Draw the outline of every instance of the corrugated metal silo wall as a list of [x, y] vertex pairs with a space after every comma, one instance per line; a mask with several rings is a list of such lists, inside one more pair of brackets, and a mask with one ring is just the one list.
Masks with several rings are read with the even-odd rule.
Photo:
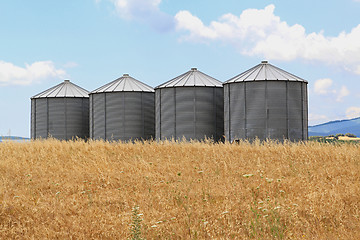
[[48, 136], [48, 106], [46, 97], [41, 99], [33, 99], [35, 107], [35, 114], [34, 119], [35, 125], [34, 123], [35, 128], [34, 133], [34, 138], [47, 138]]
[[86, 140], [89, 136], [89, 98], [65, 98], [66, 106], [66, 140], [73, 139], [71, 138], [78, 137]]
[[163, 140], [167, 138], [169, 139], [176, 136], [175, 123], [175, 116], [176, 118], [175, 109], [175, 88], [163, 88], [155, 90], [156, 94], [156, 122], [155, 120], [156, 128], [156, 139], [160, 139]]
[[51, 137], [62, 140], [66, 139], [66, 103], [64, 98], [49, 98], [48, 101], [48, 132]]
[[93, 139], [93, 94], [90, 94], [89, 97], [89, 138], [92, 139]]
[[30, 129], [30, 135], [31, 139], [35, 139], [36, 138], [35, 134], [36, 130], [35, 126], [36, 124], [35, 125], [36, 107], [36, 101], [35, 99], [31, 99], [31, 113], [30, 120], [31, 118], [30, 122], [31, 120]]
[[237, 139], [253, 139], [257, 137], [262, 140], [268, 138], [282, 140], [285, 138], [292, 140], [307, 140], [307, 84], [302, 82], [278, 81], [255, 81], [253, 82], [244, 82], [224, 84], [224, 123], [226, 139], [230, 141]]
[[42, 98], [38, 99], [32, 99], [32, 109], [31, 138], [46, 138], [50, 136], [60, 140], [69, 140], [76, 137], [83, 138], [87, 138], [89, 134], [88, 126], [89, 112], [89, 100], [86, 98]]
[[[289, 127], [287, 123], [289, 118], [287, 116], [288, 112], [287, 108], [292, 106], [290, 105], [288, 106], [286, 86], [289, 82], [281, 81], [277, 82], [273, 81], [266, 81], [266, 95], [267, 123], [266, 127], [267, 131], [265, 137], [273, 139], [277, 139], [281, 140], [285, 138], [289, 138], [288, 133], [288, 129]], [[297, 117], [302, 116], [301, 112], [297, 112]]]
[[173, 138], [178, 139], [182, 139], [183, 136], [188, 140], [192, 139], [203, 140], [205, 137], [212, 138], [217, 141], [220, 140], [223, 134], [223, 89], [218, 87], [176, 87], [174, 88], [164, 88], [156, 89], [156, 138], [164, 140]]
[[303, 139], [306, 140], [308, 139], [308, 98], [307, 83], [302, 83], [303, 93], [303, 130], [304, 128], [303, 133], [304, 134]]
[[246, 138], [246, 132], [245, 109], [245, 103], [244, 84], [230, 83], [232, 84], [224, 84], [224, 129], [226, 140], [231, 141], [238, 138], [242, 139]]
[[92, 109], [90, 118], [92, 119], [92, 127], [91, 125], [92, 133], [92, 138], [95, 139], [105, 139], [105, 132], [106, 134], [105, 127], [105, 121], [106, 123], [105, 116], [105, 93], [100, 93], [98, 94], [90, 94], [91, 100], [91, 104], [90, 108]]
[[223, 141], [224, 139], [224, 95], [223, 87], [219, 88], [220, 87], [216, 87], [215, 89], [215, 93], [216, 99], [215, 97], [216, 113], [216, 135], [215, 139], [218, 141]]
[[122, 140], [125, 136], [125, 116], [124, 112], [126, 107], [124, 99], [125, 95], [122, 93], [116, 92], [114, 93], [103, 93], [104, 96], [106, 96], [105, 109], [105, 139], [110, 140]]
[[161, 126], [161, 89], [156, 89], [155, 92], [155, 139], [159, 140], [160, 138], [161, 140], [161, 130], [160, 132]]
[[155, 93], [153, 92], [143, 92], [142, 95], [143, 108], [144, 128], [144, 139], [154, 139], [155, 137]]
[[48, 98], [48, 111], [49, 115], [48, 120], [48, 127], [49, 135], [57, 139], [64, 140], [70, 140], [76, 137], [86, 139], [89, 135], [88, 129], [89, 119], [89, 98]]
[[91, 137], [94, 139], [119, 140], [126, 141], [140, 139], [149, 139], [154, 138], [155, 134], [155, 101], [153, 92], [115, 92], [113, 93], [99, 93], [90, 95], [91, 101], [91, 114], [90, 119], [91, 127]]

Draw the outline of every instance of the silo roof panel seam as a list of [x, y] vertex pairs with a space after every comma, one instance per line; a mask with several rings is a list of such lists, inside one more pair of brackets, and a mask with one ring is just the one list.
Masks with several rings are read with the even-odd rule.
[[[279, 80], [279, 78], [276, 73], [276, 70], [272, 69], [273, 68], [268, 68], [267, 73], [268, 74], [266, 80]], [[289, 79], [285, 76], [283, 76], [284, 79], [282, 80], [287, 80]]]
[[51, 91], [47, 94], [46, 93], [45, 97], [57, 97], [59, 93], [64, 86], [64, 84], [60, 84], [58, 85]]
[[270, 64], [262, 62], [262, 63], [257, 65], [230, 79], [223, 84], [238, 82], [253, 81], [275, 80], [280, 81], [291, 81], [306, 82], [307, 84], [307, 81], [295, 75], [290, 73]]
[[100, 92], [113, 92], [114, 90], [115, 89], [110, 90], [113, 85], [117, 82], [117, 78], [116, 80], [114, 80], [109, 83], [105, 85], [104, 86], [101, 90], [97, 91]]
[[261, 67], [259, 68], [254, 68], [252, 72], [246, 77], [251, 80], [255, 79], [253, 80], [257, 79], [258, 74], [261, 69]]
[[54, 97], [52, 98], [61, 97], [88, 97], [88, 91], [70, 82], [63, 82], [40, 93], [32, 97], [31, 98], [31, 99], [40, 98], [49, 98]]
[[[61, 88], [61, 84], [59, 84], [55, 86], [56, 87], [51, 88], [47, 91], [44, 91], [42, 95], [41, 93], [41, 96], [38, 97], [51, 97], [51, 96], [54, 92], [60, 88]], [[56, 94], [54, 94], [55, 96], [56, 98]]]
[[203, 81], [203, 76], [200, 75], [199, 77], [199, 81], [201, 81], [201, 83], [205, 86], [207, 86], [205, 81]]
[[81, 97], [82, 95], [81, 91], [79, 91], [83, 89], [79, 88], [74, 88], [73, 90], [77, 91], [79, 93], [75, 96], [77, 96]]
[[254, 67], [230, 79], [229, 81], [235, 82], [242, 81], [251, 81], [251, 80], [247, 78], [257, 66]]
[[[124, 81], [118, 81], [118, 82], [116, 85], [115, 83], [112, 91], [115, 91], [119, 89], [119, 91], [124, 91], [125, 87], [124, 86]], [[116, 81], [117, 80], [113, 81], [116, 82]]]
[[154, 92], [154, 89], [148, 85], [137, 80], [136, 79], [129, 76], [123, 76], [91, 92], [92, 93], [114, 92]]
[[297, 76], [286, 71], [281, 69], [274, 66], [275, 69], [279, 69], [278, 70], [283, 72], [287, 74], [292, 77], [293, 77], [294, 80], [292, 81], [300, 81], [307, 82], [307, 81], [299, 77], [297, 77]]
[[197, 70], [191, 70], [162, 84], [156, 87], [155, 89], [162, 88], [176, 87], [197, 86], [215, 86], [222, 87], [222, 82], [221, 82], [216, 79]]
[[64, 84], [59, 91], [58, 90], [57, 96], [66, 96], [67, 90], [66, 92], [67, 88], [65, 84]]
[[104, 92], [114, 92], [122, 82], [120, 80], [116, 85], [116, 80], [112, 81], [109, 85], [108, 83], [108, 86], [103, 89]]
[[66, 96], [67, 91], [71, 92], [72, 94], [70, 95], [76, 96], [76, 94], [73, 89], [69, 88], [66, 87], [65, 94]]

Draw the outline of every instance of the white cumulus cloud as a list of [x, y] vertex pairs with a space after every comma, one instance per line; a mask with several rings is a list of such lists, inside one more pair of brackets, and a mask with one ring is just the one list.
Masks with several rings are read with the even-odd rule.
[[302, 59], [314, 61], [318, 61], [339, 66], [356, 74], [360, 74], [360, 24], [352, 29], [350, 32], [342, 32], [337, 36], [325, 36], [323, 32], [315, 33], [306, 33], [306, 29], [300, 24], [290, 25], [274, 14], [275, 5], [271, 4], [263, 9], [249, 9], [245, 10], [238, 16], [229, 13], [222, 16], [216, 21], [212, 21], [209, 25], [205, 25], [202, 20], [192, 14], [188, 11], [181, 11], [177, 13], [175, 17], [177, 29], [188, 33], [182, 39], [197, 41], [219, 40], [231, 44], [240, 50], [243, 54], [252, 56], [259, 55], [271, 60], [284, 60], [288, 61], [296, 59]]
[[314, 92], [319, 95], [330, 95], [330, 94], [335, 97], [337, 102], [342, 102], [344, 97], [345, 97], [351, 94], [350, 93], [349, 89], [345, 86], [344, 85], [338, 90], [333, 87], [333, 80], [328, 78], [323, 78], [325, 79], [320, 79], [315, 81], [314, 86]]
[[191, 40], [214, 39], [218, 38], [218, 33], [212, 29], [208, 27], [206, 27], [200, 19], [195, 16], [194, 16], [188, 11], [181, 11], [176, 14], [175, 18], [177, 22], [177, 24], [176, 28], [179, 30], [185, 29], [189, 31], [190, 35], [184, 39]]
[[134, 20], [142, 22], [148, 24], [158, 31], [163, 32], [168, 31], [174, 29], [175, 24], [173, 16], [163, 12], [158, 8], [162, 0], [110, 0], [114, 5], [119, 16], [124, 19], [130, 20]]
[[360, 107], [351, 106], [353, 107], [349, 107], [346, 111], [346, 117], [351, 119], [352, 118], [360, 117]]
[[327, 78], [323, 79], [320, 79], [315, 81], [314, 88], [314, 92], [317, 94], [324, 95], [329, 93], [330, 91], [331, 85], [332, 87], [333, 81], [331, 79]]
[[6, 62], [0, 60], [0, 85], [27, 85], [49, 78], [62, 78], [66, 76], [66, 72], [61, 69], [56, 69], [52, 61], [41, 61], [35, 62], [31, 64], [25, 64], [25, 67], [16, 66], [12, 63]]
[[336, 101], [338, 102], [342, 102], [344, 97], [348, 96], [350, 93], [350, 92], [346, 86], [342, 86], [339, 92], [338, 93]]
[[[324, 35], [323, 31], [307, 33], [305, 27], [299, 24], [290, 25], [279, 17], [274, 14], [275, 5], [271, 4], [262, 9], [246, 9], [239, 15], [235, 15], [231, 13], [225, 14], [218, 19], [206, 24], [198, 17], [186, 10], [179, 11], [174, 17], [160, 10], [159, 6], [163, 0], [107, 0], [113, 4], [120, 17], [124, 19], [133, 20], [148, 24], [158, 31], [163, 32], [174, 30], [184, 33], [179, 39], [200, 42], [219, 41], [227, 43], [232, 45], [239, 50], [242, 54], [252, 56], [261, 56], [270, 60], [280, 60], [289, 61], [297, 59], [302, 59], [310, 61], [315, 61], [338, 66], [353, 73], [360, 75], [360, 24], [354, 27], [351, 31], [347, 32], [343, 31], [336, 36], [328, 36]], [[97, 3], [102, 0], [96, 0]]]
[[310, 122], [324, 122], [328, 120], [330, 119], [325, 115], [320, 114], [316, 114], [310, 113], [308, 117]]

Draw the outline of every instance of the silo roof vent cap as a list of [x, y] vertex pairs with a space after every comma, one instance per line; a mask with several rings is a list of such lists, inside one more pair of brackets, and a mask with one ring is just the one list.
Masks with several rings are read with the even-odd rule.
[[266, 60], [260, 62], [263, 64], [268, 64], [268, 61]]
[[123, 74], [123, 77], [129, 77], [129, 74]]
[[191, 68], [191, 71], [197, 71], [197, 68]]
[[69, 83], [71, 81], [69, 80], [64, 80], [64, 83]]

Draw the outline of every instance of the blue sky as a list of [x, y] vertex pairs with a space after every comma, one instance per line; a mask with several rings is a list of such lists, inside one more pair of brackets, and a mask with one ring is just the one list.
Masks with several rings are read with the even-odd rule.
[[154, 87], [195, 67], [201, 71], [220, 80], [225, 81], [263, 61], [268, 59], [270, 63], [309, 81], [309, 124], [313, 125], [331, 120], [360, 117], [360, 0], [301, 1], [233, 0], [91, 0], [53, 1], [41, 0], [28, 1], [18, 0], [0, 0], [0, 135], [14, 135], [28, 137], [30, 130], [30, 97], [67, 79], [84, 88], [91, 91], [117, 78], [126, 73]]

